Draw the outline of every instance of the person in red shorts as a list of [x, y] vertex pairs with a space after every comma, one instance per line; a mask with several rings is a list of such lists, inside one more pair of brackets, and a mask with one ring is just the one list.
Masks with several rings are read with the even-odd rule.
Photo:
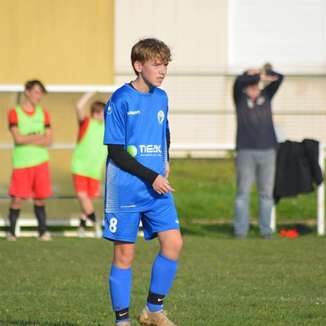
[[16, 107], [9, 110], [8, 117], [9, 129], [14, 141], [14, 147], [12, 156], [13, 168], [9, 190], [11, 200], [8, 219], [10, 223], [7, 240], [16, 240], [15, 230], [17, 221], [23, 201], [30, 198], [34, 199], [34, 212], [38, 222], [39, 240], [51, 240], [50, 236], [47, 231], [45, 204], [45, 199], [51, 195], [51, 185], [48, 161], [49, 161], [49, 156], [47, 147], [51, 144], [52, 138], [52, 134], [49, 113], [39, 104], [44, 94], [46, 94], [46, 89], [40, 80], [30, 80], [25, 83], [24, 99], [21, 105], [17, 105]]
[[104, 127], [104, 111], [105, 103], [98, 101], [92, 102], [90, 109], [90, 116], [86, 116], [86, 107], [88, 102], [96, 93], [85, 93], [77, 103], [76, 108], [77, 119], [79, 124], [79, 130], [77, 144], [73, 154], [72, 163], [72, 167], [73, 181], [76, 194], [80, 204], [81, 210], [79, 236], [84, 236], [87, 218], [93, 223], [99, 236], [100, 231], [96, 220], [96, 216], [93, 203], [93, 199], [100, 196], [101, 181], [107, 155], [107, 148], [103, 145]]

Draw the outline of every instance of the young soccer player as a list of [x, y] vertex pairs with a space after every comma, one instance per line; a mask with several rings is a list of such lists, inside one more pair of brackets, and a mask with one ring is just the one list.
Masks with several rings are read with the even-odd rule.
[[48, 164], [49, 156], [47, 148], [50, 144], [52, 140], [52, 134], [49, 113], [41, 107], [39, 103], [46, 92], [45, 86], [38, 80], [29, 80], [25, 85], [24, 99], [22, 105], [18, 105], [14, 108], [8, 111], [8, 116], [9, 128], [14, 141], [13, 160], [13, 169], [9, 191], [9, 195], [12, 197], [9, 213], [9, 220], [10, 224], [8, 236], [8, 240], [16, 240], [15, 230], [23, 199], [34, 198], [34, 212], [38, 221], [39, 240], [51, 240], [50, 236], [47, 232], [45, 204], [44, 200], [51, 195], [51, 188], [49, 168]]
[[156, 39], [143, 39], [134, 45], [131, 52], [131, 62], [137, 77], [134, 81], [124, 85], [113, 94], [105, 109], [105, 130], [104, 143], [108, 145], [108, 155], [106, 182], [104, 238], [114, 241], [114, 255], [109, 278], [110, 293], [112, 304], [116, 317], [116, 325], [123, 326], [130, 325], [129, 315], [130, 295], [132, 283], [132, 272], [131, 267], [134, 259], [136, 239], [140, 220], [142, 223], [146, 240], [158, 237], [160, 250], [153, 263], [147, 302], [138, 319], [141, 325], [171, 326], [176, 325], [168, 319], [163, 310], [163, 301], [171, 288], [176, 274], [178, 261], [182, 245], [182, 238], [179, 228], [179, 222], [172, 194], [174, 190], [169, 183], [168, 178], [169, 171], [168, 154], [169, 145], [168, 108], [168, 99], [166, 93], [159, 88], [167, 73], [167, 66], [171, 59], [170, 50], [166, 44]]
[[76, 104], [76, 112], [79, 125], [79, 130], [77, 144], [73, 154], [72, 165], [73, 180], [75, 189], [81, 208], [81, 212], [79, 235], [84, 236], [87, 218], [94, 223], [95, 227], [97, 226], [96, 220], [96, 216], [93, 204], [93, 199], [99, 197], [103, 170], [107, 154], [106, 146], [103, 145], [104, 125], [104, 111], [105, 103], [98, 101], [93, 102], [90, 107], [90, 116], [86, 116], [86, 107], [88, 102], [96, 93], [85, 93]]

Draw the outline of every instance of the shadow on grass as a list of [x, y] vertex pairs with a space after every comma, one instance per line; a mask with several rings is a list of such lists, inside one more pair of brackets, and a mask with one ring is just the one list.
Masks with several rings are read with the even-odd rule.
[[66, 322], [67, 321], [59, 322], [46, 322], [34, 321], [16, 320], [0, 320], [0, 325], [6, 325], [10, 326], [11, 325], [30, 326], [74, 326], [78, 325], [76, 323]]
[[225, 238], [229, 238], [233, 236], [233, 226], [230, 224], [224, 224], [212, 223], [210, 224], [187, 224], [183, 225], [181, 229], [183, 234], [183, 235], [202, 236]]
[[[184, 224], [181, 228], [183, 235], [202, 236], [216, 238], [220, 238], [225, 239], [234, 237], [233, 230], [233, 225], [230, 223], [210, 223], [206, 224]], [[291, 224], [281, 224], [277, 226], [277, 233], [282, 229], [295, 229], [299, 232], [300, 236], [308, 235], [316, 231], [315, 228], [302, 224], [295, 223]], [[256, 224], [254, 225], [250, 224], [250, 230], [248, 234], [248, 238], [255, 238], [260, 236], [259, 228]]]

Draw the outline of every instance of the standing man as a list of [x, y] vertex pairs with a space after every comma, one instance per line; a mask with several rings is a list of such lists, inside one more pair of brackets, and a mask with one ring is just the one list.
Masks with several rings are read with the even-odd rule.
[[179, 228], [179, 222], [172, 194], [174, 190], [168, 180], [169, 165], [168, 160], [169, 138], [168, 117], [168, 98], [166, 93], [159, 87], [166, 76], [168, 63], [171, 59], [170, 48], [160, 40], [150, 38], [141, 40], [134, 45], [131, 52], [131, 63], [136, 76], [135, 80], [125, 84], [113, 94], [105, 110], [105, 130], [104, 143], [108, 145], [109, 156], [107, 166], [104, 238], [114, 242], [114, 254], [109, 279], [110, 294], [117, 326], [130, 326], [129, 311], [132, 282], [132, 265], [135, 254], [135, 245], [140, 221], [142, 221], [145, 239], [149, 240], [158, 237], [160, 249], [153, 263], [149, 291], [146, 304], [138, 319], [141, 325], [164, 326], [176, 326], [166, 316], [163, 310], [163, 302], [173, 284], [177, 269], [178, 261], [182, 246], [182, 238]]
[[80, 204], [81, 210], [79, 236], [84, 236], [87, 218], [97, 227], [97, 221], [93, 203], [93, 199], [100, 196], [101, 185], [101, 181], [107, 155], [107, 148], [103, 145], [104, 127], [104, 111], [105, 103], [98, 101], [93, 102], [90, 107], [90, 117], [86, 113], [86, 106], [88, 102], [96, 93], [85, 93], [77, 103], [76, 108], [77, 119], [79, 124], [79, 131], [77, 144], [73, 154], [72, 165], [73, 180], [76, 193]]
[[249, 198], [252, 185], [256, 180], [259, 197], [259, 221], [260, 233], [262, 237], [268, 239], [272, 237], [271, 220], [271, 216], [273, 204], [273, 195], [277, 141], [273, 123], [271, 103], [274, 96], [281, 84], [284, 76], [274, 71], [269, 63], [264, 65], [263, 69], [249, 69], [241, 75], [236, 78], [233, 90], [233, 97], [236, 109], [237, 120], [236, 155], [237, 191], [235, 205], [235, 211], [234, 230], [236, 238], [245, 238], [248, 232], [249, 226]]
[[23, 103], [8, 111], [8, 117], [9, 129], [14, 141], [13, 160], [13, 169], [9, 191], [11, 197], [11, 201], [9, 213], [9, 220], [10, 224], [8, 236], [8, 240], [16, 240], [15, 230], [21, 207], [23, 201], [29, 198], [33, 198], [34, 202], [34, 212], [38, 222], [39, 240], [50, 240], [50, 236], [47, 232], [45, 204], [44, 200], [51, 195], [51, 185], [49, 169], [49, 155], [47, 147], [52, 143], [52, 133], [49, 113], [39, 104], [46, 91], [45, 87], [40, 80], [31, 80], [26, 82]]

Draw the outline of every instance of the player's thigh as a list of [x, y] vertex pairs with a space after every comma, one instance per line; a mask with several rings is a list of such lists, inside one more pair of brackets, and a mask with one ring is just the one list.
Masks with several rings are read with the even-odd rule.
[[101, 184], [100, 180], [97, 180], [89, 177], [87, 178], [88, 184], [88, 196], [91, 198], [96, 198], [100, 196], [101, 191]]
[[144, 236], [146, 240], [156, 237], [159, 232], [170, 230], [179, 230], [180, 227], [178, 215], [176, 209], [172, 195], [168, 194], [169, 195], [163, 195], [157, 199], [155, 201], [150, 210], [145, 212], [142, 217], [142, 221], [144, 232]]
[[10, 184], [8, 194], [13, 197], [26, 198], [31, 198], [33, 194], [32, 188], [33, 186], [33, 178], [31, 177], [30, 168], [22, 168], [18, 169], [14, 169], [12, 172]]
[[122, 213], [106, 213], [104, 220], [104, 226], [103, 237], [109, 240], [133, 243], [136, 241], [138, 232], [141, 213], [139, 212], [124, 212]]
[[45, 162], [33, 168], [33, 182], [34, 198], [40, 198], [40, 199], [49, 197], [52, 193], [51, 186], [51, 182], [50, 171], [48, 162]]
[[78, 174], [74, 174], [72, 175], [73, 181], [73, 183], [76, 194], [81, 193], [87, 193], [88, 186], [87, 185], [87, 180], [85, 176], [77, 175]]

